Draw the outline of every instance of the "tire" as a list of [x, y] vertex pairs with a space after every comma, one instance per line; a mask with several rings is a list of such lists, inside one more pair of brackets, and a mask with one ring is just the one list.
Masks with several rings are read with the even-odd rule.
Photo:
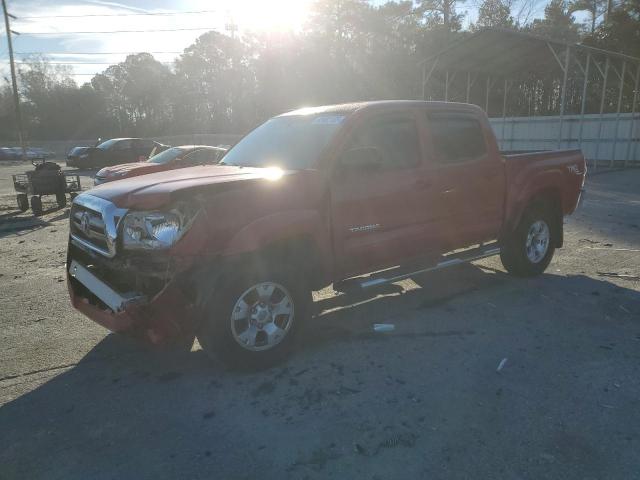
[[[264, 273], [250, 272], [232, 274], [232, 278], [225, 278], [219, 288], [215, 290], [204, 309], [204, 317], [197, 334], [198, 341], [207, 354], [221, 359], [228, 367], [238, 370], [260, 370], [271, 367], [286, 358], [294, 342], [295, 337], [308, 315], [311, 303], [311, 293], [303, 278], [290, 272], [272, 269]], [[278, 308], [283, 313], [277, 314]]]
[[32, 196], [31, 199], [31, 207], [32, 211], [35, 216], [39, 216], [43, 214], [41, 198], [38, 196]]
[[542, 274], [548, 266], [555, 252], [556, 236], [554, 219], [550, 209], [541, 207], [532, 207], [524, 213], [517, 228], [502, 242], [500, 257], [504, 268], [513, 275], [523, 277], [530, 277]]
[[67, 203], [66, 194], [64, 193], [58, 193], [57, 192], [56, 197], [57, 204], [59, 208], [63, 208], [65, 207]]
[[26, 212], [29, 208], [29, 203], [27, 194], [21, 193], [23, 194], [17, 194], [16, 196], [18, 208], [21, 212]]

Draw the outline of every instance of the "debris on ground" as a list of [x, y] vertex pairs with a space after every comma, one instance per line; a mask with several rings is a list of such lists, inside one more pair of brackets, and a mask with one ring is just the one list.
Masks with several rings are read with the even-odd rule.
[[373, 330], [378, 333], [386, 333], [391, 332], [395, 330], [395, 325], [393, 324], [373, 324]]
[[359, 443], [355, 443], [354, 447], [354, 451], [359, 454], [362, 455], [367, 455], [366, 449], [361, 445]]
[[596, 272], [598, 276], [609, 277], [618, 278], [623, 280], [627, 280], [634, 281], [640, 280], [640, 276], [626, 274], [622, 274], [613, 272]]
[[500, 372], [503, 369], [507, 362], [508, 358], [506, 357], [500, 361], [500, 362], [496, 370], [496, 372]]

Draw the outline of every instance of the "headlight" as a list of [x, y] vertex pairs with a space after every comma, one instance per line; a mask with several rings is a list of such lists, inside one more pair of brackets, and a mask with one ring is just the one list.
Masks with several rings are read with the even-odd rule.
[[129, 249], [163, 249], [171, 247], [181, 238], [191, 225], [198, 211], [186, 205], [180, 204], [168, 211], [135, 211], [127, 213], [123, 220], [123, 247]]

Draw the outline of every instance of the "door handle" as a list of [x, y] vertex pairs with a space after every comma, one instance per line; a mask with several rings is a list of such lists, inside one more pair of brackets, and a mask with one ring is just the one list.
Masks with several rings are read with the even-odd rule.
[[440, 193], [445, 194], [452, 194], [456, 192], [458, 190], [454, 188], [451, 188], [449, 189], [444, 190]]

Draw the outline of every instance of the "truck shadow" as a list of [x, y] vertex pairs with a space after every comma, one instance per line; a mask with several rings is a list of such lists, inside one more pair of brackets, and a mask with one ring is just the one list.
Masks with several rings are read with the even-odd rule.
[[481, 290], [489, 294], [506, 282], [513, 281], [513, 277], [502, 271], [470, 264], [463, 264], [453, 268], [425, 273], [411, 278], [412, 281], [385, 285], [356, 294], [346, 295], [342, 294], [317, 300], [315, 306], [318, 314], [308, 328], [301, 343], [301, 348], [321, 347], [323, 343], [334, 341], [349, 341], [366, 338], [379, 340], [405, 334], [397, 333], [382, 335], [373, 331], [373, 323], [392, 323], [396, 327], [403, 323], [403, 317], [412, 312], [425, 312], [431, 309], [442, 309], [445, 314], [455, 308], [447, 305], [469, 293]]
[[[579, 309], [579, 299], [599, 297], [605, 310], [617, 308], [622, 298], [630, 312], [640, 312], [640, 292], [581, 275], [560, 277], [549, 273], [532, 280], [514, 279], [499, 271], [494, 272], [474, 265], [466, 265], [449, 271], [417, 277], [414, 281], [420, 288], [385, 288], [357, 297], [330, 297], [318, 301], [321, 312], [311, 323], [301, 339], [299, 351], [282, 367], [261, 373], [237, 374], [209, 362], [200, 350], [180, 357], [146, 351], [122, 337], [109, 334], [76, 364], [0, 379], [2, 395], [19, 394], [26, 384], [36, 382], [42, 385], [0, 407], [0, 478], [33, 478], [92, 478], [98, 471], [100, 478], [122, 478], [126, 472], [136, 471], [136, 478], [175, 478], [180, 470], [165, 470], [173, 461], [186, 466], [197, 461], [217, 469], [221, 478], [238, 475], [242, 461], [234, 457], [248, 438], [239, 430], [231, 427], [232, 419], [244, 417], [266, 423], [278, 421], [271, 417], [260, 417], [260, 403], [280, 395], [277, 385], [282, 382], [303, 395], [304, 371], [328, 364], [327, 349], [341, 349], [344, 342], [378, 342], [400, 337], [443, 336], [469, 332], [455, 315], [456, 310], [470, 307], [463, 296], [475, 292], [470, 306], [490, 304], [497, 310], [510, 310], [510, 321], [523, 322], [513, 305], [502, 303], [510, 288], [521, 288], [532, 295], [527, 302], [540, 302], [541, 292], [569, 295]], [[607, 320], [584, 308], [582, 319], [572, 318], [567, 328], [605, 327]], [[397, 331], [386, 335], [372, 333], [371, 323], [385, 321], [396, 324]], [[423, 328], [418, 332], [403, 331], [404, 318], [417, 316]], [[425, 350], [424, 375], [429, 376], [430, 355], [449, 355], [445, 353]], [[446, 329], [436, 328], [430, 323], [434, 315], [447, 323]], [[268, 476], [272, 465], [264, 464]]]
[[[52, 226], [57, 221], [69, 217], [69, 208], [65, 207], [61, 208], [57, 206], [45, 208], [42, 216], [34, 216], [24, 212], [16, 211], [0, 215], [0, 239], [9, 235], [22, 235], [46, 227]], [[56, 212], [60, 212], [52, 217], [47, 215]]]

